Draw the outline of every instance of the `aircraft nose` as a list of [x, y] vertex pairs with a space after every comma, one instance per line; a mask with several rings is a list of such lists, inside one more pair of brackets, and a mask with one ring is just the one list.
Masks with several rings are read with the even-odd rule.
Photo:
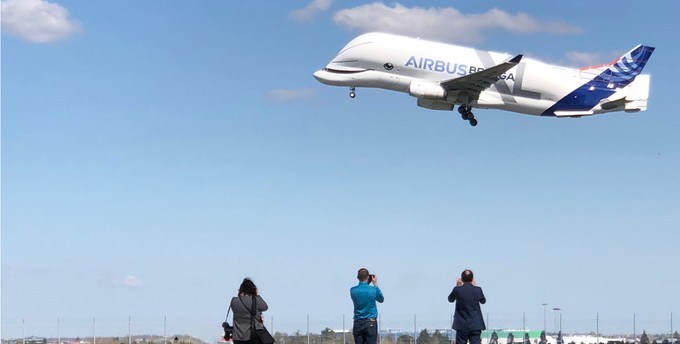
[[327, 73], [325, 70], [319, 70], [313, 73], [314, 78], [323, 83], [328, 80], [327, 79], [326, 77], [325, 77]]

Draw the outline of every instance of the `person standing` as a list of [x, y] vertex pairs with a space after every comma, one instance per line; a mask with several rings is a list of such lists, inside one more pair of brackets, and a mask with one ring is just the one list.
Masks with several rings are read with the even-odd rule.
[[480, 305], [487, 303], [481, 287], [476, 286], [472, 270], [466, 269], [461, 273], [461, 277], [457, 280], [456, 285], [447, 298], [450, 303], [456, 303], [453, 327], [456, 331], [456, 344], [466, 344], [468, 341], [472, 344], [481, 344], [481, 332], [486, 329], [483, 318]]
[[[233, 312], [233, 320], [234, 324], [233, 337], [234, 344], [251, 344], [252, 329], [253, 325], [257, 329], [263, 329], [262, 316], [262, 312], [268, 310], [268, 305], [259, 294], [256, 286], [251, 279], [245, 278], [241, 284], [238, 291], [238, 296], [232, 298], [230, 305]], [[252, 309], [255, 309], [254, 319], [252, 319], [253, 314]]]
[[362, 268], [358, 270], [357, 277], [360, 283], [350, 289], [350, 294], [354, 307], [353, 337], [356, 344], [376, 344], [377, 340], [378, 332], [377, 320], [378, 314], [376, 302], [381, 303], [384, 301], [383, 295], [377, 284], [377, 276], [369, 273], [367, 269]]

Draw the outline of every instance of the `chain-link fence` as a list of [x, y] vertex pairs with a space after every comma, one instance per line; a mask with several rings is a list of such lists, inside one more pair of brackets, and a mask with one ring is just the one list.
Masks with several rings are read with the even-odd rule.
[[[48, 319], [36, 317], [28, 318], [2, 318], [2, 344], [166, 344], [215, 343], [220, 341], [222, 320], [200, 316], [132, 316], [124, 318], [93, 317]], [[482, 334], [483, 344], [549, 344], [572, 343], [577, 344], [639, 342], [646, 335], [650, 344], [678, 343], [680, 338], [673, 326], [673, 313], [661, 314], [549, 314], [497, 314], [486, 313], [485, 320], [488, 330]], [[280, 316], [265, 314], [265, 324], [280, 344], [353, 344], [351, 315], [339, 315], [333, 316], [313, 315]], [[379, 319], [379, 344], [449, 344], [456, 335], [451, 327], [453, 315], [402, 315], [382, 314]]]

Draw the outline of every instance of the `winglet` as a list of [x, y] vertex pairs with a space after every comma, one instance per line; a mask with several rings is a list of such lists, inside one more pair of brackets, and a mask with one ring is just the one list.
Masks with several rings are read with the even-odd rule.
[[514, 64], [518, 64], [523, 57], [523, 56], [524, 55], [520, 54], [514, 57], [510, 60], [507, 62]]

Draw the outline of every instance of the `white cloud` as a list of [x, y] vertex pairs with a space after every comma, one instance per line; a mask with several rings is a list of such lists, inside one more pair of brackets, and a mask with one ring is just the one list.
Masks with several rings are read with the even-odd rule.
[[314, 90], [309, 88], [305, 89], [277, 89], [267, 92], [267, 98], [274, 101], [279, 102], [283, 102], [291, 100], [304, 99], [310, 99], [314, 94]]
[[38, 277], [43, 278], [47, 276], [63, 274], [65, 272], [60, 268], [44, 266], [30, 266], [15, 264], [10, 264], [2, 263], [1, 266], [2, 272], [9, 275], [13, 275], [25, 277]]
[[608, 53], [596, 52], [579, 52], [573, 51], [567, 53], [567, 57], [570, 63], [572, 63], [576, 66], [580, 67], [584, 67], [601, 65], [609, 63], [613, 61], [617, 58], [623, 55], [623, 52], [612, 52]]
[[135, 276], [129, 275], [124, 277], [121, 283], [123, 286], [131, 288], [140, 288], [144, 285], [143, 284], [142, 280]]
[[314, 0], [301, 10], [295, 10], [290, 12], [290, 16], [297, 21], [308, 21], [312, 19], [317, 13], [322, 12], [328, 9], [334, 0]]
[[80, 25], [76, 22], [70, 19], [68, 10], [58, 4], [49, 2], [44, 0], [2, 0], [0, 4], [2, 26], [1, 27], [3, 32], [15, 35], [27, 41], [35, 43], [48, 43], [66, 38], [80, 31]]
[[364, 5], [336, 12], [333, 18], [335, 23], [346, 28], [363, 32], [376, 31], [464, 43], [477, 42], [483, 40], [483, 32], [490, 30], [504, 30], [516, 33], [574, 34], [582, 32], [580, 28], [563, 22], [539, 21], [524, 13], [518, 13], [513, 15], [498, 9], [492, 9], [482, 14], [464, 14], [452, 7], [444, 8], [436, 8], [406, 7], [397, 3], [392, 7], [379, 2]]

